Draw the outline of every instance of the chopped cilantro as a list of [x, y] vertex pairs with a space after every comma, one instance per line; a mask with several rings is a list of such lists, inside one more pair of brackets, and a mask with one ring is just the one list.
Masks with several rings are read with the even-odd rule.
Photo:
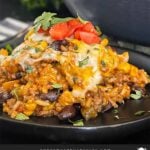
[[137, 100], [141, 98], [142, 96], [142, 92], [138, 90], [135, 90], [135, 94], [131, 94], [130, 97], [135, 100]]
[[114, 109], [113, 112], [114, 114], [118, 114], [120, 112], [116, 109]]
[[140, 116], [145, 114], [145, 111], [143, 110], [141, 110], [134, 113], [135, 116]]
[[103, 60], [101, 60], [101, 65], [104, 67], [106, 67], [106, 62]]
[[77, 18], [78, 18], [80, 22], [84, 24], [88, 22], [89, 21], [87, 21], [83, 19], [77, 14]]
[[56, 13], [44, 12], [43, 12], [41, 16], [37, 17], [34, 22], [34, 28], [37, 32], [41, 27], [43, 30], [46, 30], [51, 26], [57, 23], [64, 22], [69, 20], [73, 18], [68, 17], [66, 18], [59, 18], [54, 16], [58, 15]]
[[76, 83], [78, 79], [75, 75], [72, 79], [74, 83]]
[[78, 46], [76, 45], [74, 45], [74, 50], [78, 50]]
[[95, 26], [95, 28], [98, 33], [98, 35], [101, 35], [102, 33], [99, 27], [100, 26]]
[[12, 54], [13, 49], [11, 45], [10, 44], [6, 44], [5, 47], [7, 50], [10, 56], [11, 52]]
[[56, 13], [44, 12], [43, 12], [41, 16], [37, 17], [34, 22], [34, 27], [37, 32], [40, 28], [41, 27], [43, 28], [41, 29], [47, 30], [51, 24], [51, 20], [52, 20], [55, 15], [56, 17]]
[[41, 49], [39, 48], [35, 48], [35, 52], [37, 53], [41, 51]]
[[17, 120], [21, 120], [22, 121], [30, 119], [29, 118], [29, 117], [22, 113], [18, 113], [20, 114], [16, 114], [18, 115], [14, 118]]
[[15, 96], [15, 97], [18, 102], [19, 98], [17, 92], [18, 89], [16, 88], [12, 90], [11, 93], [11, 94]]
[[79, 67], [81, 67], [88, 64], [89, 56], [86, 57], [86, 58], [80, 61], [79, 62]]
[[78, 120], [74, 121], [73, 121], [69, 119], [69, 122], [73, 124], [73, 126], [84, 126], [84, 124], [83, 119]]
[[33, 72], [33, 68], [31, 66], [27, 66], [26, 71], [28, 73], [32, 73]]
[[58, 88], [56, 89], [62, 88], [62, 85], [57, 83], [55, 83], [51, 86], [54, 88]]

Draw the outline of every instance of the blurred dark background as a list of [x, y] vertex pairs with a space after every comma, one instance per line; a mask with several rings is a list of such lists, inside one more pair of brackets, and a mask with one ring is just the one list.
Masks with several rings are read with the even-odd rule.
[[0, 0], [0, 20], [1, 20], [6, 17], [12, 17], [23, 21], [28, 22], [32, 21], [44, 11], [46, 11], [57, 12], [59, 16], [63, 17], [67, 16], [71, 16], [71, 14], [69, 10], [66, 7], [63, 2], [63, 0]]

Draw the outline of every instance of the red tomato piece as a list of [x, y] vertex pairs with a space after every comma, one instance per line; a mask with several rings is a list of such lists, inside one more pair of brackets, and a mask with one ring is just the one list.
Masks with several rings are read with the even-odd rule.
[[68, 21], [68, 25], [74, 27], [81, 25], [84, 25], [77, 19], [73, 19]]
[[63, 40], [67, 35], [69, 31], [68, 25], [67, 22], [62, 22], [64, 23], [60, 23], [56, 24], [50, 28], [49, 33], [52, 38], [56, 40]]
[[38, 33], [43, 33], [48, 34], [49, 33], [49, 29], [45, 30], [44, 31], [41, 27], [38, 31]]
[[84, 31], [93, 33], [97, 35], [98, 35], [98, 33], [95, 28], [93, 24], [91, 22], [87, 22], [86, 25], [85, 23], [82, 29]]
[[79, 39], [81, 39], [80, 36], [80, 32], [82, 31], [78, 30], [76, 31], [75, 31], [74, 35], [75, 39], [81, 40]]
[[68, 35], [68, 37], [74, 34], [75, 31], [80, 28], [84, 26], [83, 25], [78, 19], [74, 19], [70, 20], [66, 23], [68, 23], [69, 31], [67, 35]]
[[100, 42], [100, 38], [98, 36], [93, 33], [81, 31], [79, 32], [80, 38], [81, 40], [88, 44], [95, 44]]

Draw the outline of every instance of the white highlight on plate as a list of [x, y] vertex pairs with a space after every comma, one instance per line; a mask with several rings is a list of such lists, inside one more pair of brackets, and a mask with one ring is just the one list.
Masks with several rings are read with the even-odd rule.
[[5, 19], [5, 21], [17, 27], [23, 28], [27, 28], [29, 25], [21, 21], [11, 18], [10, 19], [9, 17]]
[[147, 148], [142, 147], [138, 147], [140, 148], [137, 148], [137, 150], [147, 150]]
[[10, 35], [14, 35], [18, 33], [18, 32], [14, 30], [9, 28], [2, 25], [0, 25], [0, 33], [2, 33]]
[[0, 41], [7, 39], [7, 36], [1, 35], [0, 36]]

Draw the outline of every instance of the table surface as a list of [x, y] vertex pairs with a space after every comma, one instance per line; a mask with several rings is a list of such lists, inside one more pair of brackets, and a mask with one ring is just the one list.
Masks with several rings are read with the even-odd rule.
[[[30, 13], [32, 12], [28, 12], [25, 8], [20, 8], [20, 3], [17, 1], [9, 0], [9, 6], [8, 4], [8, 0], [3, 1], [1, 0], [0, 1], [0, 20], [2, 20], [4, 18], [9, 16], [14, 17], [18, 19], [22, 19], [22, 17], [24, 21], [31, 21], [33, 18], [33, 16], [30, 16]], [[29, 137], [24, 135], [11, 133], [4, 130], [3, 131], [3, 127], [0, 126], [0, 143], [3, 144], [14, 144], [21, 143], [25, 144], [28, 143], [32, 144], [37, 143], [46, 144], [53, 143], [47, 139], [44, 139], [40, 137]], [[130, 135], [130, 136], [117, 139], [114, 138], [114, 140], [102, 144], [116, 144], [120, 143], [125, 144], [150, 144], [150, 127], [148, 128], [143, 130], [139, 132], [138, 131], [132, 135]], [[150, 55], [150, 49], [149, 47], [145, 47], [138, 45], [136, 45], [129, 43], [117, 41], [118, 42], [114, 42], [113, 40], [112, 45], [122, 46], [128, 48], [130, 48], [138, 51], [142, 51], [142, 52]], [[15, 12], [13, 8], [15, 8], [17, 4], [17, 8]], [[63, 15], [69, 14], [69, 13], [66, 9], [66, 14]], [[10, 9], [10, 11], [5, 11], [3, 10], [7, 10]], [[23, 15], [26, 13], [26, 16]], [[29, 16], [31, 17], [28, 17]]]

